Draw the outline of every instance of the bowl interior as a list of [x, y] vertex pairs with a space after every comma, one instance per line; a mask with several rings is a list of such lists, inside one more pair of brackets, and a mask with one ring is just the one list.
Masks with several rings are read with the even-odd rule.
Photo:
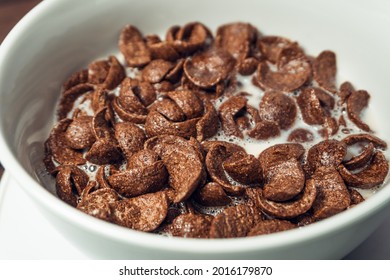
[[[379, 136], [386, 141], [390, 141], [390, 126], [386, 125], [390, 98], [387, 92], [390, 87], [387, 67], [390, 63], [390, 57], [387, 53], [390, 48], [390, 38], [386, 29], [390, 24], [390, 20], [386, 12], [390, 11], [389, 4], [384, 1], [375, 1], [377, 5], [363, 1], [337, 1], [333, 0], [314, 4], [308, 0], [293, 1], [209, 1], [205, 0], [191, 1], [130, 1], [126, 0], [110, 1], [45, 1], [24, 18], [14, 29], [4, 42], [0, 56], [0, 115], [1, 143], [5, 153], [4, 164], [16, 179], [26, 180], [37, 188], [38, 184], [46, 184], [42, 171], [43, 144], [54, 122], [55, 107], [63, 81], [72, 73], [84, 67], [93, 60], [118, 53], [117, 44], [120, 29], [127, 24], [132, 24], [138, 27], [144, 34], [155, 33], [163, 36], [169, 27], [176, 24], [181, 25], [191, 21], [201, 21], [213, 31], [221, 24], [236, 21], [250, 22], [266, 35], [280, 35], [297, 41], [305, 48], [306, 52], [314, 56], [326, 49], [332, 50], [337, 54], [338, 70], [338, 84], [347, 80], [352, 82], [356, 88], [368, 90], [372, 96], [365, 118]], [[385, 188], [363, 207], [370, 208], [376, 202], [379, 208], [390, 200], [390, 191]], [[51, 205], [58, 211], [76, 211], [54, 198]], [[343, 224], [342, 219], [356, 220], [361, 210], [353, 210], [340, 217], [338, 224]], [[319, 234], [320, 230], [314, 229], [311, 234]], [[47, 190], [40, 190], [39, 197]], [[345, 10], [351, 11], [346, 18]], [[50, 192], [54, 192], [53, 188], [47, 187]]]

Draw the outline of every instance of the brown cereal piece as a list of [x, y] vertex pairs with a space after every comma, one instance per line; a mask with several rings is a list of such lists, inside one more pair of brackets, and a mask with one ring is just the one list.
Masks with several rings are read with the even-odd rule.
[[92, 116], [82, 116], [72, 120], [72, 121], [67, 128], [64, 134], [68, 146], [74, 149], [83, 149], [88, 148], [94, 143], [96, 139], [93, 131], [92, 122]]
[[156, 162], [160, 160], [160, 159], [157, 153], [156, 153], [151, 150], [145, 149], [143, 149], [133, 154], [129, 159], [127, 163], [127, 169], [133, 169], [141, 167], [141, 168], [152, 165]]
[[107, 188], [111, 188], [111, 187], [108, 182], [106, 177], [105, 170], [105, 166], [99, 166], [99, 168], [97, 170], [95, 177], [96, 181], [98, 184], [100, 189]]
[[244, 152], [235, 152], [223, 162], [223, 168], [228, 174], [232, 179], [241, 184], [247, 185], [258, 184], [260, 183], [261, 179], [260, 163], [258, 159], [251, 155]]
[[154, 110], [158, 112], [171, 121], [176, 122], [185, 121], [186, 117], [184, 113], [178, 105], [172, 100], [168, 98], [161, 98], [163, 99], [157, 101], [150, 107], [150, 111]]
[[175, 203], [184, 201], [190, 197], [191, 195], [204, 179], [206, 175], [202, 161], [199, 157], [199, 153], [193, 144], [193, 143], [181, 137], [170, 135], [161, 135], [148, 139], [145, 143], [144, 147], [157, 153], [161, 158], [164, 163], [169, 175], [169, 184], [175, 191], [175, 197], [174, 201]]
[[206, 206], [223, 206], [229, 204], [231, 201], [230, 197], [228, 196], [221, 185], [217, 183], [213, 182], [209, 182], [204, 186], [196, 190], [193, 196], [195, 201], [200, 204]]
[[275, 36], [265, 36], [261, 38], [260, 38], [258, 42], [259, 48], [261, 52], [261, 53], [266, 59], [272, 63], [276, 63], [278, 61], [281, 51], [285, 48], [293, 44], [293, 42], [286, 38]]
[[217, 112], [214, 107], [212, 103], [206, 99], [204, 101], [203, 99], [204, 105], [204, 114], [199, 120], [196, 124], [196, 137], [199, 142], [200, 142], [213, 136], [217, 133], [219, 126], [219, 120]]
[[307, 184], [313, 183], [317, 189], [317, 195], [316, 199], [313, 204], [313, 217], [316, 219], [323, 219], [334, 215], [348, 208], [351, 202], [350, 195], [348, 190], [344, 183], [343, 179], [337, 171], [334, 166], [320, 166], [315, 172], [311, 179], [308, 180]]
[[95, 61], [88, 66], [88, 82], [92, 84], [100, 85], [104, 88], [111, 90], [117, 87], [126, 76], [124, 67], [120, 63], [115, 56], [109, 56], [108, 60]]
[[282, 201], [286, 201], [294, 198], [303, 190], [305, 182], [305, 175], [303, 170], [300, 164], [297, 159], [291, 157], [291, 159], [277, 163], [271, 167], [266, 170], [265, 175], [266, 175], [263, 190], [263, 195], [266, 199], [279, 202]]
[[87, 83], [88, 81], [88, 71], [87, 69], [83, 69], [73, 74], [67, 79], [63, 85], [63, 90], [66, 91], [75, 86], [81, 84]]
[[347, 151], [347, 147], [345, 143], [341, 141], [333, 140], [324, 140], [313, 146], [309, 150], [307, 156], [307, 163], [309, 168], [309, 172], [313, 173], [316, 169], [322, 166], [331, 166], [336, 168], [342, 162], [346, 155]]
[[305, 152], [305, 150], [301, 144], [295, 143], [287, 143], [285, 144], [277, 144], [270, 147], [262, 151], [258, 157], [260, 162], [261, 169], [266, 176], [268, 169], [274, 165], [280, 162], [287, 161], [293, 157], [299, 161], [302, 157]]
[[[140, 166], [135, 166], [130, 162], [127, 170], [118, 172], [108, 177], [108, 181], [110, 185], [116, 191], [123, 196], [128, 197], [133, 197], [148, 193], [155, 192], [160, 190], [166, 185], [168, 178], [168, 174], [163, 162], [160, 160], [151, 163], [147, 162]], [[133, 157], [137, 157], [138, 155], [134, 153]], [[141, 151], [137, 153], [143, 153], [142, 149]]]
[[257, 123], [256, 123], [254, 128], [250, 131], [247, 133], [249, 137], [259, 140], [265, 140], [276, 137], [280, 135], [280, 130], [278, 125], [277, 122], [273, 121], [261, 121]]
[[360, 193], [360, 192], [355, 189], [350, 188], [348, 189], [350, 196], [351, 202], [350, 207], [354, 205], [356, 205], [366, 200], [364, 198]]
[[269, 234], [288, 230], [293, 229], [297, 227], [296, 225], [286, 220], [273, 219], [271, 220], [265, 220], [258, 223], [250, 230], [247, 236], [255, 236]]
[[316, 96], [319, 100], [320, 101], [320, 105], [328, 112], [334, 109], [335, 105], [335, 101], [334, 97], [325, 91], [319, 88], [314, 87], [312, 88]]
[[90, 162], [98, 165], [105, 164], [116, 163], [122, 160], [122, 154], [119, 148], [118, 143], [113, 134], [112, 129], [106, 119], [107, 106], [98, 111], [95, 115], [92, 120], [93, 128], [94, 133], [97, 140], [87, 152], [84, 157]]
[[323, 107], [317, 93], [322, 91], [318, 88], [311, 87], [307, 87], [302, 90], [300, 94], [297, 98], [297, 102], [302, 114], [303, 121], [311, 125], [322, 124], [325, 122], [326, 112]]
[[359, 90], [351, 93], [347, 100], [347, 111], [349, 119], [357, 126], [361, 129], [368, 132], [370, 131], [370, 127], [365, 123], [362, 121], [360, 116], [363, 109], [367, 107], [369, 102], [370, 96], [368, 92], [364, 90]]
[[91, 107], [95, 114], [105, 107], [107, 107], [106, 118], [108, 120], [112, 122], [113, 118], [114, 119], [112, 110], [111, 105], [111, 99], [112, 95], [110, 95], [109, 91], [106, 89], [102, 87], [98, 86], [92, 94], [91, 97]]
[[260, 62], [253, 80], [256, 85], [265, 90], [274, 90], [279, 91], [290, 92], [300, 88], [308, 81], [311, 75], [311, 67], [308, 61], [302, 57], [298, 59], [292, 60], [287, 63], [281, 67], [277, 67], [277, 71], [272, 71], [270, 67], [265, 60]]
[[64, 92], [61, 98], [59, 103], [57, 112], [58, 120], [61, 120], [67, 117], [68, 113], [71, 112], [72, 109], [76, 100], [83, 95], [94, 90], [93, 86], [89, 84], [79, 84], [65, 91]]
[[233, 206], [226, 208], [212, 220], [210, 230], [210, 238], [224, 238], [245, 237], [248, 233], [256, 224], [262, 220], [262, 216], [258, 209], [254, 207], [242, 204], [241, 205]]
[[333, 93], [337, 93], [336, 84], [335, 86], [336, 80], [336, 74], [337, 70], [336, 61], [336, 56], [334, 52], [326, 50], [322, 52], [314, 59], [313, 64], [313, 74], [314, 80], [318, 82], [321, 87]]
[[160, 192], [146, 194], [132, 198], [122, 200], [115, 202], [112, 206], [113, 209], [112, 214], [112, 222], [132, 229], [147, 232], [155, 230], [164, 220], [167, 214], [169, 206], [167, 196], [164, 192], [160, 191]]
[[259, 108], [259, 114], [261, 119], [267, 121], [274, 121], [278, 124], [281, 129], [287, 129], [292, 126], [295, 121], [297, 113], [297, 109], [294, 100], [290, 97], [280, 92], [274, 91], [267, 91], [263, 96], [260, 103]]
[[111, 221], [112, 210], [112, 206], [115, 202], [119, 201], [119, 197], [117, 193], [113, 189], [107, 188], [102, 188], [89, 193], [83, 192], [80, 202], [77, 204], [77, 208], [87, 214], [106, 221]]
[[143, 145], [146, 140], [146, 137], [144, 132], [141, 128], [136, 125], [132, 123], [127, 122], [115, 123], [115, 137], [118, 142], [120, 148], [125, 156], [127, 160], [135, 153], [143, 149]]
[[239, 112], [245, 109], [247, 102], [246, 98], [242, 96], [232, 96], [227, 100], [223, 103], [221, 105], [218, 110], [221, 122], [222, 128], [224, 132], [227, 136], [235, 136], [243, 139], [243, 133], [240, 131], [238, 126], [235, 121], [235, 118]]
[[205, 152], [207, 153], [211, 150], [210, 149], [216, 146], [224, 146], [227, 150], [230, 153], [241, 152], [245, 152], [245, 149], [240, 146], [239, 145], [224, 141], [203, 141], [201, 144], [202, 147]]
[[328, 138], [336, 134], [339, 128], [339, 127], [338, 123], [336, 119], [331, 117], [325, 117], [324, 124], [323, 122], [323, 127], [320, 131], [319, 129], [319, 134], [324, 138]]
[[217, 47], [225, 49], [228, 52], [235, 58], [237, 63], [236, 66], [241, 75], [249, 75], [253, 73], [256, 69], [258, 64], [258, 60], [254, 57], [250, 57], [255, 44], [259, 33], [257, 29], [251, 25], [247, 23], [238, 22], [224, 25], [218, 28], [215, 43]]
[[150, 111], [146, 118], [145, 123], [145, 131], [148, 137], [151, 137], [165, 134], [170, 135], [174, 135], [186, 138], [196, 137], [196, 125], [200, 118], [196, 118], [179, 122], [173, 122], [169, 120], [157, 111]]
[[353, 145], [357, 143], [371, 143], [373, 144], [375, 148], [382, 149], [384, 150], [387, 149], [387, 143], [381, 139], [371, 134], [362, 133], [360, 134], [355, 134], [345, 137], [342, 141], [346, 143], [347, 146]]
[[194, 92], [187, 90], [175, 90], [177, 91], [172, 91], [167, 93], [167, 96], [175, 102], [185, 115], [187, 119], [196, 118], [202, 116], [202, 115], [204, 111], [204, 106], [202, 101]]
[[183, 237], [190, 238], [209, 238], [209, 233], [211, 222], [213, 220], [213, 216], [198, 214], [189, 213], [185, 213], [187, 214], [182, 214], [175, 218], [172, 223], [169, 227], [168, 232], [173, 236]]
[[125, 78], [121, 84], [120, 92], [118, 98], [117, 97], [118, 102], [123, 108], [132, 113], [141, 114], [141, 115], [145, 115], [147, 114], [147, 110], [145, 106], [138, 97], [135, 93], [133, 89], [136, 82], [133, 79], [129, 78]]
[[50, 134], [48, 140], [47, 138], [46, 145], [47, 153], [52, 156], [55, 161], [61, 164], [65, 165], [69, 164], [76, 165], [81, 165], [86, 163], [86, 161], [83, 157], [83, 154], [79, 151], [73, 149], [67, 145], [67, 140], [65, 134], [67, 129], [73, 120], [67, 118], [61, 120], [55, 125]]
[[291, 61], [296, 60], [307, 59], [304, 52], [303, 51], [296, 42], [293, 43], [280, 49], [279, 55], [278, 55], [276, 63], [277, 67], [280, 68], [282, 67]]
[[[221, 185], [228, 194], [233, 195], [241, 195], [244, 191], [244, 185], [234, 181], [230, 180], [226, 171], [223, 166], [224, 162], [234, 154], [234, 152], [225, 146], [221, 145], [213, 145], [207, 153], [206, 158], [206, 162], [205, 160], [207, 170], [212, 180], [217, 183]], [[247, 166], [247, 171], [252, 168]]]
[[133, 93], [145, 107], [146, 107], [152, 104], [156, 99], [156, 92], [153, 86], [153, 85], [148, 82], [142, 81], [140, 81], [136, 79], [131, 79], [128, 84], [126, 84], [131, 90]]
[[314, 134], [310, 131], [306, 129], [300, 128], [299, 128], [292, 130], [288, 137], [287, 141], [292, 142], [299, 143], [303, 143], [312, 142], [314, 139]]
[[118, 98], [115, 98], [112, 103], [112, 106], [114, 110], [122, 121], [132, 122], [137, 124], [141, 124], [145, 123], [146, 119], [146, 115], [134, 113], [129, 111], [121, 106], [118, 101]]
[[342, 105], [346, 102], [348, 98], [355, 90], [351, 83], [349, 82], [345, 82], [341, 84], [339, 90], [337, 94], [338, 94], [340, 102], [340, 105]]
[[166, 35], [166, 41], [171, 44], [178, 53], [183, 56], [187, 56], [193, 53], [198, 50], [205, 48], [209, 43], [212, 39], [212, 34], [206, 26], [201, 23], [197, 22], [190, 22], [182, 27], [176, 26], [171, 27], [168, 31]]
[[186, 59], [184, 63], [183, 69], [186, 76], [192, 83], [198, 87], [206, 89], [215, 86], [220, 82], [226, 80], [230, 76], [235, 64], [234, 58], [226, 51], [222, 49], [218, 48], [212, 48], [205, 51], [197, 53], [191, 58]]
[[150, 36], [149, 36], [145, 39], [147, 39], [147, 46], [151, 54], [152, 59], [162, 59], [164, 60], [173, 62], [177, 60], [180, 56], [173, 46], [169, 42], [165, 41], [161, 41], [159, 37], [157, 40], [150, 40]]
[[69, 204], [75, 207], [77, 204], [77, 197], [82, 193], [83, 189], [87, 186], [89, 179], [88, 175], [76, 166], [70, 165], [63, 165], [57, 167], [55, 172], [57, 172], [56, 179], [56, 192], [59, 198]]
[[387, 176], [389, 168], [389, 165], [383, 153], [378, 150], [373, 156], [371, 161], [369, 165], [365, 168], [357, 173], [353, 173], [344, 166], [342, 164], [338, 166], [338, 170], [343, 179], [348, 187], [355, 187], [365, 189], [369, 189], [382, 184]]
[[353, 157], [347, 161], [343, 162], [343, 164], [347, 169], [352, 170], [358, 169], [363, 167], [367, 165], [370, 161], [372, 157], [374, 154], [375, 148], [373, 143], [369, 143], [368, 145], [364, 147], [362, 152], [359, 154]]
[[153, 84], [153, 83], [157, 83], [162, 81], [169, 72], [169, 71], [173, 69], [175, 65], [171, 62], [160, 59], [155, 59], [157, 60], [152, 60], [149, 64], [145, 66], [142, 71], [142, 77], [143, 81], [146, 81]]
[[346, 127], [342, 130], [345, 130], [347, 126], [347, 124], [343, 115], [340, 115], [339, 120], [338, 118], [338, 123], [339, 127], [342, 126]]
[[126, 25], [122, 30], [120, 36], [118, 45], [121, 52], [124, 56], [128, 65], [131, 67], [139, 67], [143, 66], [147, 64], [151, 61], [151, 55], [150, 51], [147, 47], [143, 37], [140, 31], [134, 26], [130, 25]]
[[317, 194], [317, 190], [315, 184], [311, 181], [307, 179], [303, 192], [294, 199], [289, 201], [279, 202], [268, 200], [263, 196], [261, 189], [256, 189], [257, 195], [256, 194], [257, 203], [263, 212], [274, 217], [284, 219], [289, 219], [297, 217], [307, 212], [312, 206], [316, 198]]

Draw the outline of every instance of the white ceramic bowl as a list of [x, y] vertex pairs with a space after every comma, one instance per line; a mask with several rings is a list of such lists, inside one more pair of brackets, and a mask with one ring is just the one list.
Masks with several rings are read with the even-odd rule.
[[194, 258], [209, 259], [214, 258], [247, 259], [256, 258], [275, 259], [306, 258], [340, 258], [348, 253], [367, 237], [383, 221], [390, 201], [390, 187], [385, 187], [365, 202], [345, 212], [307, 227], [266, 236], [229, 240], [196, 240], [169, 238], [134, 231], [104, 222], [86, 215], [62, 202], [49, 190], [43, 187], [36, 172], [42, 165], [43, 144], [53, 123], [54, 108], [62, 82], [72, 73], [97, 58], [115, 52], [120, 28], [129, 23], [137, 26], [145, 33], [162, 33], [172, 24], [182, 24], [196, 20], [201, 21], [214, 30], [218, 25], [233, 21], [247, 21], [258, 27], [265, 34], [281, 35], [298, 41], [306, 49], [307, 53], [315, 55], [325, 49], [331, 49], [338, 54], [339, 82], [350, 80], [358, 88], [366, 89], [373, 95], [366, 117], [383, 140], [390, 141], [390, 129], [386, 120], [390, 118], [389, 99], [390, 80], [388, 76], [390, 41], [388, 30], [390, 23], [390, 1], [308, 1], [260, 1], [256, 0], [222, 1], [197, 0], [193, 1], [167, 0], [163, 1], [99, 0], [92, 1], [62, 0], [57, 1], [44, 1], [19, 22], [2, 44], [0, 55], [0, 157], [7, 170], [39, 206], [43, 212], [63, 233], [96, 258], [169, 258], [173, 259]]

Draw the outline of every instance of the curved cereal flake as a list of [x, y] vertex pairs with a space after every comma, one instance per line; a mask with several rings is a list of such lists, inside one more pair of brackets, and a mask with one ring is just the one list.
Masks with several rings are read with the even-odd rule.
[[104, 88], [111, 90], [117, 87], [122, 81], [126, 77], [125, 70], [115, 56], [109, 56], [108, 60], [96, 61], [90, 64], [88, 68], [88, 82], [92, 84], [100, 85]]
[[100, 139], [95, 142], [85, 155], [85, 158], [90, 162], [95, 164], [100, 165], [115, 163], [119, 163], [122, 159], [122, 154], [117, 145], [115, 138], [110, 139]]
[[169, 71], [173, 69], [175, 65], [171, 62], [160, 59], [155, 59], [157, 60], [152, 60], [149, 64], [145, 66], [142, 71], [142, 80], [153, 84], [156, 83], [161, 82], [166, 76], [169, 72]]
[[73, 74], [64, 82], [63, 86], [63, 90], [66, 91], [75, 86], [81, 84], [87, 83], [88, 81], [88, 71], [87, 69], [83, 69]]
[[227, 136], [235, 136], [243, 139], [243, 133], [239, 129], [238, 125], [236, 123], [235, 118], [239, 112], [245, 109], [247, 103], [247, 99], [242, 96], [234, 96], [222, 103], [218, 110], [220, 117], [222, 128], [224, 132]]
[[336, 56], [334, 52], [330, 51], [323, 51], [314, 59], [313, 64], [313, 74], [314, 80], [318, 82], [321, 87], [335, 94], [337, 91], [335, 83], [336, 83], [336, 73], [337, 69], [336, 62]]
[[146, 118], [145, 123], [145, 131], [148, 137], [151, 137], [165, 134], [170, 135], [180, 136], [185, 138], [196, 137], [196, 125], [200, 118], [196, 118], [179, 122], [172, 122], [156, 111], [151, 111]]
[[247, 236], [255, 236], [269, 234], [288, 230], [293, 229], [297, 227], [296, 225], [286, 220], [273, 219], [271, 220], [265, 220], [258, 223], [250, 230]]
[[242, 152], [235, 152], [222, 163], [224, 169], [233, 180], [242, 184], [248, 185], [259, 184], [261, 180], [260, 164], [259, 160], [252, 155]]
[[353, 173], [344, 166], [342, 164], [338, 166], [338, 170], [340, 174], [348, 187], [355, 187], [365, 189], [369, 189], [382, 184], [386, 178], [389, 168], [389, 164], [382, 152], [377, 151], [373, 156], [371, 161], [367, 167], [357, 173]]
[[281, 51], [285, 48], [293, 44], [293, 42], [286, 38], [275, 36], [264, 36], [258, 41], [258, 45], [262, 55], [269, 61], [273, 63], [275, 63], [278, 61]]
[[341, 106], [342, 105], [346, 102], [348, 98], [355, 90], [354, 88], [350, 82], [345, 82], [341, 84], [339, 90], [337, 94], [338, 94], [340, 101], [339, 100]]
[[288, 143], [284, 144], [277, 144], [270, 147], [264, 150], [260, 153], [259, 158], [261, 169], [266, 176], [268, 169], [274, 165], [282, 162], [287, 161], [293, 158], [297, 159], [299, 161], [302, 157], [305, 152], [304, 148], [301, 144], [295, 143]]
[[309, 80], [311, 73], [311, 68], [309, 62], [305, 59], [298, 59], [287, 62], [284, 66], [277, 69], [277, 71], [272, 71], [266, 61], [259, 63], [254, 80], [255, 82], [260, 88], [288, 92], [293, 91], [301, 87]]
[[317, 196], [315, 201], [313, 204], [313, 217], [318, 220], [319, 219], [323, 219], [334, 215], [346, 209], [350, 206], [351, 201], [349, 192], [342, 178], [335, 168], [331, 166], [326, 166], [322, 167], [319, 167], [314, 174], [310, 180], [309, 178], [308, 185], [312, 182], [316, 185], [317, 191]]
[[280, 135], [280, 129], [277, 122], [273, 121], [261, 121], [257, 123], [256, 123], [253, 129], [247, 133], [249, 137], [259, 140], [265, 140], [276, 137]]
[[359, 154], [353, 157], [347, 161], [343, 162], [343, 164], [347, 169], [352, 170], [358, 169], [363, 167], [367, 165], [370, 161], [375, 152], [375, 148], [374, 144], [370, 143], [368, 145], [364, 147], [363, 151]]
[[167, 95], [170, 99], [174, 101], [184, 114], [185, 114], [186, 118], [190, 119], [200, 117], [203, 115], [204, 110], [204, 106], [202, 101], [194, 92], [187, 90], [175, 90], [177, 91], [172, 91], [167, 93]]
[[166, 35], [166, 39], [173, 47], [179, 54], [186, 56], [204, 48], [209, 44], [209, 42], [212, 38], [212, 34], [208, 28], [204, 25], [198, 22], [192, 22], [187, 24], [182, 27], [176, 26], [171, 27], [168, 31]]
[[355, 91], [348, 97], [347, 102], [347, 111], [349, 119], [357, 126], [361, 129], [368, 132], [370, 131], [370, 127], [365, 123], [362, 121], [360, 116], [363, 109], [367, 107], [369, 102], [370, 96], [368, 92], [364, 90], [357, 90], [359, 91]]
[[111, 187], [108, 182], [106, 177], [105, 170], [105, 166], [103, 165], [98, 168], [95, 177], [96, 181], [98, 184], [100, 189], [107, 188], [111, 189]]
[[77, 199], [81, 194], [83, 190], [88, 184], [89, 178], [87, 174], [77, 167], [72, 165], [63, 165], [56, 168], [57, 175], [56, 176], [56, 192], [59, 198], [69, 204], [75, 207], [77, 204]]
[[206, 99], [202, 102], [204, 102], [204, 110], [205, 110], [204, 114], [199, 120], [196, 125], [196, 137], [199, 142], [200, 142], [213, 136], [217, 133], [219, 126], [219, 120], [217, 112], [214, 107], [212, 103]]
[[156, 92], [152, 84], [148, 82], [144, 81], [140, 81], [136, 79], [126, 79], [126, 82], [124, 82], [124, 87], [127, 87], [127, 91], [131, 91], [145, 107], [149, 106], [150, 105], [155, 101], [157, 97]]
[[267, 121], [276, 121], [281, 129], [287, 129], [292, 126], [295, 121], [297, 114], [297, 109], [294, 100], [290, 97], [280, 92], [274, 91], [267, 91], [263, 96], [260, 103], [259, 108], [259, 114], [261, 119]]
[[[205, 161], [207, 170], [212, 180], [217, 183], [221, 185], [228, 194], [235, 195], [241, 195], [244, 191], [244, 185], [236, 181], [228, 175], [227, 171], [224, 167], [224, 163], [231, 157], [235, 154], [233, 150], [226, 146], [216, 144], [218, 145], [214, 145], [208, 150]], [[240, 179], [240, 181], [246, 182], [250, 181], [251, 183], [258, 182], [260, 177], [259, 176], [260, 170], [255, 170], [258, 166], [256, 161], [248, 155], [247, 157], [242, 156], [246, 154], [243, 151], [241, 155], [243, 159], [241, 161], [244, 165], [239, 167], [241, 168], [233, 171], [232, 175]], [[228, 170], [232, 171], [231, 167], [235, 165], [235, 157], [229, 162], [227, 162]]]
[[348, 146], [353, 145], [357, 143], [371, 143], [373, 144], [375, 148], [382, 149], [384, 150], [387, 149], [387, 143], [381, 139], [371, 134], [362, 133], [360, 134], [355, 134], [345, 137], [345, 138], [341, 140], [346, 143]]
[[134, 124], [129, 122], [123, 122], [119, 123], [116, 123], [114, 129], [115, 127], [115, 137], [118, 142], [120, 148], [125, 156], [127, 160], [135, 153], [143, 149], [143, 145], [146, 140], [146, 136], [144, 132], [141, 128]]
[[282, 161], [265, 170], [265, 183], [263, 189], [263, 195], [266, 199], [274, 201], [286, 201], [294, 198], [301, 192], [304, 187], [305, 181], [305, 175], [303, 170], [300, 164], [296, 158], [292, 158], [286, 161]]
[[191, 142], [181, 137], [170, 135], [161, 135], [163, 136], [158, 136], [148, 139], [145, 143], [145, 149], [150, 149], [157, 153], [161, 158], [164, 163], [169, 175], [169, 184], [175, 191], [175, 197], [174, 202], [180, 202], [184, 201], [191, 196], [191, 195], [204, 179], [206, 175], [203, 166], [203, 162], [199, 157], [199, 153]]
[[152, 59], [162, 59], [164, 60], [173, 62], [179, 59], [180, 55], [170, 43], [166, 41], [161, 41], [160, 39], [152, 41], [153, 40], [148, 40], [150, 38], [147, 38], [147, 42], [147, 46], [151, 54]]
[[328, 166], [337, 167], [344, 159], [346, 155], [347, 151], [347, 147], [345, 143], [341, 141], [333, 140], [325, 140], [313, 146], [309, 150], [307, 156], [307, 162], [309, 169], [309, 171], [313, 173], [316, 169], [322, 166]]
[[312, 142], [314, 139], [314, 134], [310, 131], [306, 129], [300, 128], [299, 128], [292, 130], [288, 137], [287, 141], [289, 142], [302, 143]]
[[227, 52], [222, 49], [214, 48], [196, 54], [190, 59], [189, 57], [185, 62], [183, 68], [185, 74], [190, 81], [195, 85], [201, 88], [210, 88], [216, 85], [220, 82], [228, 78], [235, 65], [235, 61], [233, 57]]
[[316, 198], [317, 194], [317, 190], [315, 185], [313, 181], [307, 180], [302, 194], [298, 196], [293, 200], [288, 201], [284, 202], [277, 202], [266, 199], [263, 195], [261, 190], [258, 190], [257, 202], [263, 212], [274, 217], [285, 219], [289, 219], [297, 217], [307, 212], [312, 206]]
[[312, 125], [320, 124], [324, 124], [326, 115], [326, 112], [323, 107], [317, 93], [321, 91], [320, 89], [312, 87], [307, 87], [302, 90], [300, 94], [297, 98], [297, 102], [302, 114], [302, 117], [305, 123]]
[[289, 45], [282, 48], [278, 54], [276, 64], [279, 69], [291, 61], [296, 60], [302, 59], [306, 59], [306, 57], [303, 51], [298, 45], [297, 43], [293, 43]]
[[149, 111], [156, 111], [158, 112], [169, 120], [174, 122], [178, 122], [186, 120], [186, 117], [184, 113], [181, 109], [174, 101], [169, 98], [164, 97], [154, 103], [149, 109]]
[[324, 123], [323, 124], [323, 128], [318, 131], [319, 133], [322, 137], [327, 139], [334, 135], [338, 132], [339, 126], [339, 125], [336, 119], [331, 117], [325, 117]]
[[121, 195], [125, 197], [133, 197], [148, 193], [155, 192], [160, 190], [166, 185], [168, 177], [167, 171], [162, 161], [161, 160], [153, 163], [151, 165], [135, 167], [121, 172], [118, 172], [108, 177], [108, 181], [111, 187], [115, 190]]
[[127, 228], [148, 232], [155, 230], [164, 220], [167, 215], [169, 203], [165, 192], [159, 192], [146, 194], [132, 198], [122, 200], [115, 202], [112, 206], [113, 210], [112, 215], [112, 222], [122, 226], [129, 227]]
[[365, 201], [364, 197], [355, 189], [350, 188], [349, 191], [351, 202], [350, 207], [351, 207], [360, 203], [364, 201]]
[[130, 78], [125, 78], [121, 84], [120, 92], [118, 97], [117, 98], [118, 103], [126, 110], [129, 112], [142, 115], [146, 115], [147, 114], [147, 110], [145, 106], [134, 92], [134, 87], [137, 83], [136, 81]]
[[140, 31], [136, 27], [131, 25], [127, 25], [122, 29], [119, 40], [119, 48], [121, 52], [124, 56], [128, 65], [131, 67], [138, 67], [143, 66], [147, 64], [151, 61], [151, 53], [147, 47], [143, 37]]
[[66, 118], [68, 114], [72, 109], [76, 100], [83, 95], [89, 92], [94, 90], [93, 86], [89, 84], [79, 84], [65, 91], [61, 97], [58, 107], [57, 114], [59, 120]]
[[169, 227], [168, 232], [173, 236], [191, 238], [209, 238], [209, 233], [211, 222], [213, 218], [212, 216], [199, 214], [188, 213], [180, 215], [174, 219]]
[[196, 190], [193, 196], [195, 201], [200, 204], [206, 206], [223, 206], [229, 204], [231, 201], [230, 197], [228, 196], [221, 185], [217, 183], [213, 182], [209, 182], [204, 186]]
[[213, 219], [211, 224], [210, 231], [210, 238], [228, 238], [243, 237], [247, 236], [248, 232], [258, 223], [262, 221], [262, 216], [258, 209], [254, 207], [241, 204], [243, 205], [232, 206], [225, 209]]
[[81, 198], [80, 202], [77, 204], [77, 208], [87, 214], [106, 221], [111, 221], [112, 209], [112, 205], [120, 199], [117, 193], [113, 189], [107, 188], [101, 188], [90, 193], [84, 194]]
[[130, 122], [138, 124], [142, 124], [145, 123], [146, 119], [146, 115], [142, 114], [139, 114], [130, 112], [122, 107], [119, 103], [118, 100], [118, 98], [115, 98], [112, 103], [112, 106], [115, 112], [119, 117], [121, 119], [124, 121]]
[[48, 152], [53, 158], [56, 161], [61, 164], [81, 165], [86, 163], [86, 161], [83, 157], [83, 154], [79, 151], [73, 149], [67, 145], [67, 140], [65, 134], [67, 129], [73, 120], [69, 119], [61, 119], [57, 124], [52, 130], [46, 143], [46, 147]]
[[69, 125], [66, 130], [64, 134], [68, 146], [74, 149], [82, 149], [89, 148], [96, 140], [93, 130], [92, 123], [92, 116], [80, 116], [82, 117], [75, 118]]

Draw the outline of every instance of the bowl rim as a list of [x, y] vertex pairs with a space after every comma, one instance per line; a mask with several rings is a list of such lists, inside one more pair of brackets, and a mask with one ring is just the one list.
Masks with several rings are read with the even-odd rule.
[[[60, 200], [41, 185], [25, 170], [12, 151], [3, 134], [3, 126], [0, 120], [0, 149], [3, 153], [2, 162], [6, 170], [15, 179], [25, 192], [39, 204], [50, 210], [63, 219], [97, 235], [109, 237], [110, 239], [145, 248], [157, 249], [166, 251], [211, 254], [246, 252], [279, 248], [313, 240], [331, 233], [340, 231], [349, 226], [375, 213], [390, 203], [390, 187], [383, 188], [367, 200], [353, 208], [326, 219], [307, 226], [283, 232], [275, 233], [268, 235], [240, 238], [218, 239], [191, 239], [172, 237], [168, 238], [164, 236], [136, 231], [100, 220], [83, 213]], [[5, 72], [1, 71], [3, 67], [2, 63], [15, 42], [20, 36], [28, 30], [28, 26], [39, 20], [42, 15], [50, 13], [54, 9], [59, 9], [62, 1], [42, 1], [20, 20], [4, 40], [0, 47], [0, 81]]]

